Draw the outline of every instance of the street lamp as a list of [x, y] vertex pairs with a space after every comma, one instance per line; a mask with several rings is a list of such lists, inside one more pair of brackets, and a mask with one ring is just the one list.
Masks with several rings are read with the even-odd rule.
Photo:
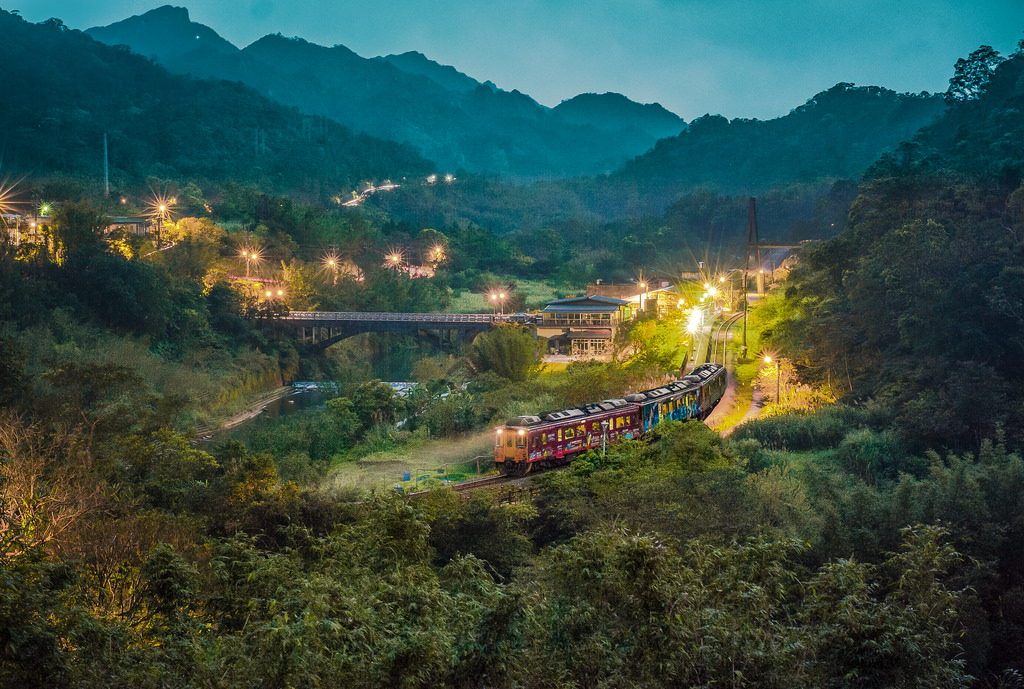
[[507, 295], [503, 292], [491, 292], [489, 296], [490, 299], [493, 303], [491, 308], [496, 308], [500, 309], [500, 314], [503, 315], [503, 305]]
[[690, 315], [686, 318], [686, 331], [690, 336], [690, 351], [688, 357], [690, 361], [696, 361], [697, 355], [697, 336], [704, 324], [704, 309], [698, 306], [694, 306], [690, 311]]
[[176, 199], [167, 197], [160, 195], [156, 195], [152, 200], [149, 206], [150, 210], [150, 215], [154, 217], [157, 224], [157, 249], [161, 249], [162, 241], [161, 233], [163, 223], [169, 218], [171, 207], [176, 203]]
[[384, 257], [386, 266], [399, 270], [403, 267], [404, 259], [404, 253], [401, 249], [397, 248], [388, 247], [388, 250]]
[[602, 435], [602, 458], [604, 458], [606, 454], [607, 430], [609, 426], [609, 422], [606, 420], [601, 421]]
[[324, 256], [323, 261], [326, 268], [332, 272], [332, 284], [337, 285], [337, 275], [339, 259], [338, 255], [332, 252]]
[[[776, 405], [781, 405], [780, 395], [781, 361], [776, 360], [777, 379], [776, 400]], [[772, 363], [772, 357], [767, 354], [764, 357], [764, 361], [767, 365]]]
[[248, 246], [242, 248], [240, 255], [246, 264], [246, 278], [250, 277], [250, 269], [252, 263], [258, 265], [262, 259], [261, 251]]

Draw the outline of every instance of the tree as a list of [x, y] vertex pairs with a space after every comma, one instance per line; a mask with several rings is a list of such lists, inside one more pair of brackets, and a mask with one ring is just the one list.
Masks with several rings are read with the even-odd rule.
[[515, 326], [498, 326], [478, 336], [470, 347], [468, 355], [471, 363], [478, 372], [491, 371], [512, 381], [521, 381], [525, 379], [534, 362], [536, 351], [536, 344], [533, 337], [524, 330]]
[[8, 411], [0, 415], [0, 543], [0, 559], [52, 544], [81, 521], [102, 509], [105, 499], [102, 482], [94, 475], [92, 463], [86, 453], [73, 450], [81, 444], [76, 436], [67, 434], [45, 434], [39, 426], [27, 424], [19, 417]]
[[390, 386], [377, 380], [362, 384], [352, 395], [352, 410], [365, 428], [383, 424], [390, 424], [396, 422], [403, 409], [402, 399], [398, 395]]
[[61, 262], [78, 251], [81, 247], [97, 244], [107, 223], [102, 213], [90, 201], [66, 202], [56, 209], [50, 226], [54, 237], [54, 251]]
[[994, 70], [1004, 59], [999, 53], [990, 46], [982, 45], [965, 59], [961, 58], [956, 61], [954, 75], [949, 82], [950, 86], [946, 94], [947, 100], [951, 102], [960, 102], [978, 99], [984, 92]]

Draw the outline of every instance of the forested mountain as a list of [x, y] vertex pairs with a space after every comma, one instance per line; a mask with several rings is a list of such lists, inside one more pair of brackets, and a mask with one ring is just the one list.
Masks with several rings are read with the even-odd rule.
[[687, 126], [684, 120], [658, 104], [639, 104], [618, 93], [606, 93], [602, 94], [586, 93], [564, 101], [554, 108], [554, 112], [558, 113], [565, 121], [578, 124], [587, 124], [601, 128], [608, 128], [614, 126], [623, 130], [637, 129], [658, 139], [676, 135]]
[[872, 166], [851, 209], [849, 227], [836, 238], [805, 252], [787, 293], [788, 315], [780, 329], [793, 351], [806, 351], [809, 377], [830, 381], [837, 393], [849, 399], [875, 398], [891, 405], [905, 437], [914, 444], [970, 447], [1000, 431], [1024, 443], [1024, 402], [1020, 361], [1024, 360], [1024, 120], [1024, 54], [1019, 52], [990, 71], [985, 66], [977, 97], [951, 101], [948, 115]]
[[614, 177], [653, 187], [672, 187], [702, 185], [737, 191], [757, 192], [776, 185], [825, 179], [856, 178], [884, 152], [909, 139], [922, 127], [933, 122], [943, 112], [943, 98], [939, 95], [899, 94], [883, 88], [840, 83], [813, 97], [787, 115], [773, 120], [728, 119], [715, 115], [707, 115], [692, 122], [688, 128], [677, 136], [659, 141], [653, 150], [626, 165]]
[[[522, 178], [593, 174], [609, 171], [650, 148], [659, 137], [642, 126], [623, 127], [619, 121], [592, 115], [584, 125], [567, 120], [518, 91], [505, 92], [415, 54], [364, 59], [340, 44], [329, 48], [278, 35], [265, 37], [241, 50], [223, 52], [223, 40], [204, 40], [212, 30], [190, 21], [187, 9], [165, 6], [111, 25], [87, 30], [92, 36], [111, 45], [122, 44], [145, 56], [153, 55], [170, 70], [240, 81], [279, 101], [308, 113], [327, 116], [359, 131], [413, 145], [442, 168]], [[182, 53], [181, 44], [196, 48]]]
[[247, 183], [313, 200], [350, 190], [364, 179], [429, 173], [431, 165], [408, 147], [359, 134], [326, 119], [311, 128], [309, 119], [239, 84], [173, 75], [142, 57], [95, 41], [82, 32], [67, 30], [58, 19], [35, 25], [7, 12], [0, 12], [0, 29], [5, 37], [0, 49], [0, 68], [7, 76], [8, 92], [17, 94], [0, 113], [0, 123], [5, 133], [3, 163], [6, 172], [44, 177], [56, 173], [102, 184], [104, 134], [108, 143], [111, 183], [115, 188], [140, 183], [149, 177]]

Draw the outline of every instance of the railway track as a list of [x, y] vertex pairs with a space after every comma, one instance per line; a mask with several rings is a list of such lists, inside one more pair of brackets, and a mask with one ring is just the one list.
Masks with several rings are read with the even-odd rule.
[[[525, 489], [532, 480], [532, 476], [525, 477], [496, 475], [456, 483], [448, 484], [452, 490], [461, 493], [470, 493], [477, 490], [496, 487], [514, 491]], [[405, 494], [411, 498], [422, 496], [429, 494], [430, 490], [421, 490]]]
[[[721, 363], [722, 367], [726, 366], [726, 348], [728, 333], [732, 326], [744, 315], [740, 312], [730, 316], [717, 325], [714, 335], [709, 345], [709, 352], [708, 363]], [[721, 355], [721, 362], [719, 362], [719, 352]]]

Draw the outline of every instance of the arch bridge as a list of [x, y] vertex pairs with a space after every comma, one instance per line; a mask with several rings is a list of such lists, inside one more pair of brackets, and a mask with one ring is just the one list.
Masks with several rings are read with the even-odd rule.
[[510, 318], [488, 314], [359, 312], [313, 312], [291, 311], [287, 315], [276, 318], [277, 323], [283, 326], [295, 328], [300, 339], [310, 344], [312, 351], [321, 351], [341, 340], [358, 334], [370, 332], [402, 334], [432, 338], [442, 344], [454, 342], [460, 338], [469, 339], [491, 327], [495, 323], [506, 322]]

